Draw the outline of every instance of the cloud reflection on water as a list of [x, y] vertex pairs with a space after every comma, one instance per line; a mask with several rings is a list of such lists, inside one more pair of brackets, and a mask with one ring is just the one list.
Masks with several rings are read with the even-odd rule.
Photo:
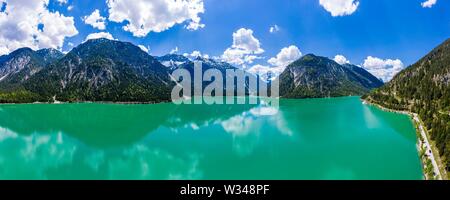
[[127, 148], [116, 150], [101, 150], [87, 147], [76, 140], [60, 133], [56, 134], [34, 134], [27, 136], [21, 136], [5, 128], [0, 128], [0, 179], [111, 179], [115, 180], [120, 179], [159, 179], [163, 180], [170, 179], [200, 179], [202, 175], [197, 168], [199, 160], [197, 156], [192, 155], [187, 158], [179, 158], [163, 150], [148, 147], [143, 144], [137, 144]]

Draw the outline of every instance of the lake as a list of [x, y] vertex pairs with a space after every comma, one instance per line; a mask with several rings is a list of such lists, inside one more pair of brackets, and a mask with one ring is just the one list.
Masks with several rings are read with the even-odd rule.
[[362, 104], [358, 97], [347, 97], [343, 98], [292, 100], [282, 99], [278, 113], [271, 113], [272, 108], [262, 102], [257, 105], [176, 105], [169, 103], [150, 105], [128, 105], [88, 103], [84, 104], [54, 104], [0, 105], [0, 179], [106, 179], [195, 180], [236, 179], [240, 180], [253, 179], [313, 180], [422, 179], [422, 170], [416, 146], [416, 133], [412, 122], [409, 116], [383, 111], [373, 106]]

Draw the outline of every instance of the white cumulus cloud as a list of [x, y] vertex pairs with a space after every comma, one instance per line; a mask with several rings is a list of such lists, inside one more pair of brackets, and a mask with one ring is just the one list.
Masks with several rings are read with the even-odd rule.
[[200, 23], [201, 19], [199, 15], [205, 12], [203, 0], [107, 0], [107, 5], [109, 9], [109, 20], [117, 23], [127, 22], [123, 29], [132, 33], [137, 37], [144, 37], [150, 32], [162, 32], [172, 27], [177, 24], [187, 23], [186, 28], [190, 30], [196, 30], [205, 26], [206, 25]]
[[[268, 62], [270, 65], [256, 65], [252, 66], [250, 69], [246, 70], [251, 73], [260, 75], [260, 77], [264, 80], [274, 79], [284, 71], [286, 67], [287, 66], [302, 56], [302, 54], [298, 47], [291, 45], [291, 46], [283, 48], [277, 55], [277, 56], [269, 59]], [[268, 77], [268, 74], [272, 75], [270, 76], [272, 77]]]
[[[261, 65], [257, 64], [248, 69], [247, 72], [254, 74], [260, 75], [260, 78], [263, 80], [273, 80], [284, 71], [285, 67], [276, 67], [265, 65]], [[270, 73], [270, 78], [269, 76]]]
[[426, 1], [421, 3], [421, 6], [424, 8], [430, 8], [437, 3], [437, 0], [428, 0]]
[[268, 62], [269, 63], [274, 66], [281, 67], [285, 67], [291, 63], [298, 59], [302, 56], [302, 54], [299, 49], [299, 48], [293, 45], [291, 45], [291, 46], [283, 48], [277, 55], [278, 56], [269, 59]]
[[225, 50], [222, 56], [222, 60], [229, 62], [233, 64], [242, 65], [247, 63], [250, 64], [256, 59], [262, 58], [257, 55], [264, 53], [264, 51], [261, 47], [261, 44], [259, 40], [253, 36], [253, 30], [249, 29], [242, 28], [233, 33], [233, 45]]
[[262, 53], [265, 51], [259, 46], [261, 46], [260, 41], [253, 36], [253, 30], [249, 29], [242, 28], [237, 31], [233, 33], [233, 44], [232, 48], [241, 49], [251, 52], [253, 52], [256, 54]]
[[353, 14], [357, 9], [359, 5], [359, 1], [357, 0], [319, 0], [320, 5], [326, 10], [334, 17], [349, 15]]
[[85, 41], [93, 39], [105, 38], [111, 40], [115, 40], [115, 39], [110, 33], [106, 32], [100, 32], [96, 33], [92, 33], [90, 34], [86, 37]]
[[48, 48], [52, 48], [61, 49], [64, 43], [65, 38], [74, 36], [78, 34], [78, 31], [75, 26], [73, 17], [68, 17], [58, 12], [50, 12], [47, 7], [49, 0], [36, 0], [32, 1], [18, 0], [8, 0], [4, 12], [0, 12], [0, 54], [6, 54], [19, 48], [24, 47], [29, 47], [33, 49]]
[[401, 60], [397, 59], [394, 60], [390, 59], [381, 59], [376, 57], [368, 56], [365, 60], [362, 66], [368, 71], [375, 76], [381, 79], [385, 82], [387, 82], [391, 80], [395, 75], [404, 69], [404, 65]]
[[341, 55], [337, 55], [334, 57], [334, 61], [339, 64], [342, 65], [351, 63], [350, 62], [345, 56]]
[[106, 18], [101, 16], [100, 13], [100, 12], [97, 8], [91, 15], [87, 16], [84, 17], [83, 20], [85, 23], [91, 25], [91, 26], [100, 30], [105, 30], [106, 28], [105, 22]]

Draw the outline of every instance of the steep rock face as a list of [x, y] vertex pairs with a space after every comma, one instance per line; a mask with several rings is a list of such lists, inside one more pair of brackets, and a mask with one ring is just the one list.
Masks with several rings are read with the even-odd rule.
[[62, 101], [103, 101], [126, 102], [157, 102], [169, 100], [171, 83], [167, 69], [154, 58], [131, 43], [115, 41], [104, 39], [89, 40], [75, 48], [62, 58], [35, 74], [22, 84], [25, 90], [39, 95], [41, 101], [51, 101], [54, 99]]
[[346, 65], [341, 65], [351, 70], [355, 74], [358, 81], [359, 82], [365, 87], [370, 89], [377, 88], [378, 88], [384, 85], [383, 81], [382, 81], [376, 77], [366, 70], [358, 66], [350, 64], [344, 64]]
[[24, 49], [19, 49], [6, 56], [2, 56], [0, 59], [0, 80], [3, 80], [9, 76], [18, 72], [24, 69], [32, 60], [33, 54], [32, 56], [33, 52], [32, 50], [27, 48], [22, 48]]
[[363, 69], [356, 66], [342, 66], [337, 63], [336, 62], [325, 57], [316, 56], [312, 54], [308, 54], [289, 65], [279, 77], [280, 83], [280, 96], [288, 98], [309, 98], [332, 97], [356, 95], [362, 95], [374, 88], [381, 86], [382, 82]]
[[130, 43], [126, 42], [115, 41], [106, 39], [96, 39], [94, 40], [90, 40], [80, 45], [68, 53], [75, 57], [68, 58], [72, 60], [63, 60], [63, 62], [69, 63], [67, 62], [81, 63], [85, 60], [93, 59], [97, 58], [108, 59], [116, 63], [122, 63], [127, 65], [136, 71], [136, 72], [144, 77], [152, 79], [159, 79], [160, 81], [167, 82], [168, 78], [167, 73], [167, 69], [159, 62], [156, 59], [140, 49], [140, 48]]
[[51, 63], [65, 56], [60, 52], [54, 49], [46, 49], [35, 51], [29, 48], [22, 48], [15, 51], [8, 55], [2, 56], [0, 58], [0, 90], [12, 90], [20, 87], [20, 84], [27, 80], [32, 76], [43, 69]]
[[436, 145], [446, 165], [447, 171], [450, 171], [450, 39], [437, 47], [428, 54], [413, 65], [407, 68], [398, 74], [388, 83], [384, 86], [363, 97], [366, 100], [392, 109], [413, 111], [418, 114], [431, 134], [431, 139], [436, 141]]
[[49, 48], [45, 49], [42, 49], [35, 52], [37, 55], [41, 57], [43, 62], [47, 65], [48, 65], [64, 57], [65, 55], [61, 52], [55, 49]]
[[154, 58], [143, 51], [138, 47], [130, 43], [107, 40], [108, 39], [97, 39], [88, 41], [74, 49], [66, 56], [50, 67], [42, 71], [25, 84], [27, 89], [33, 92], [43, 95], [48, 98], [54, 96], [58, 99], [64, 101], [90, 101], [153, 102], [165, 101], [169, 100], [169, 89], [170, 82], [167, 69]]

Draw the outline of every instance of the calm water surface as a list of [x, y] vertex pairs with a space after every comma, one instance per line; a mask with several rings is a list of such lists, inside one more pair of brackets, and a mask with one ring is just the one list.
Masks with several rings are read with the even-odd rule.
[[255, 105], [181, 105], [167, 104], [145, 105], [72, 104], [50, 105], [0, 105], [0, 179], [189, 179], [365, 179], [422, 179], [421, 167], [416, 148], [416, 137], [412, 122], [407, 116], [383, 111], [375, 107], [362, 104], [358, 97], [303, 100], [281, 100], [279, 113], [273, 115], [273, 108], [263, 104]]

